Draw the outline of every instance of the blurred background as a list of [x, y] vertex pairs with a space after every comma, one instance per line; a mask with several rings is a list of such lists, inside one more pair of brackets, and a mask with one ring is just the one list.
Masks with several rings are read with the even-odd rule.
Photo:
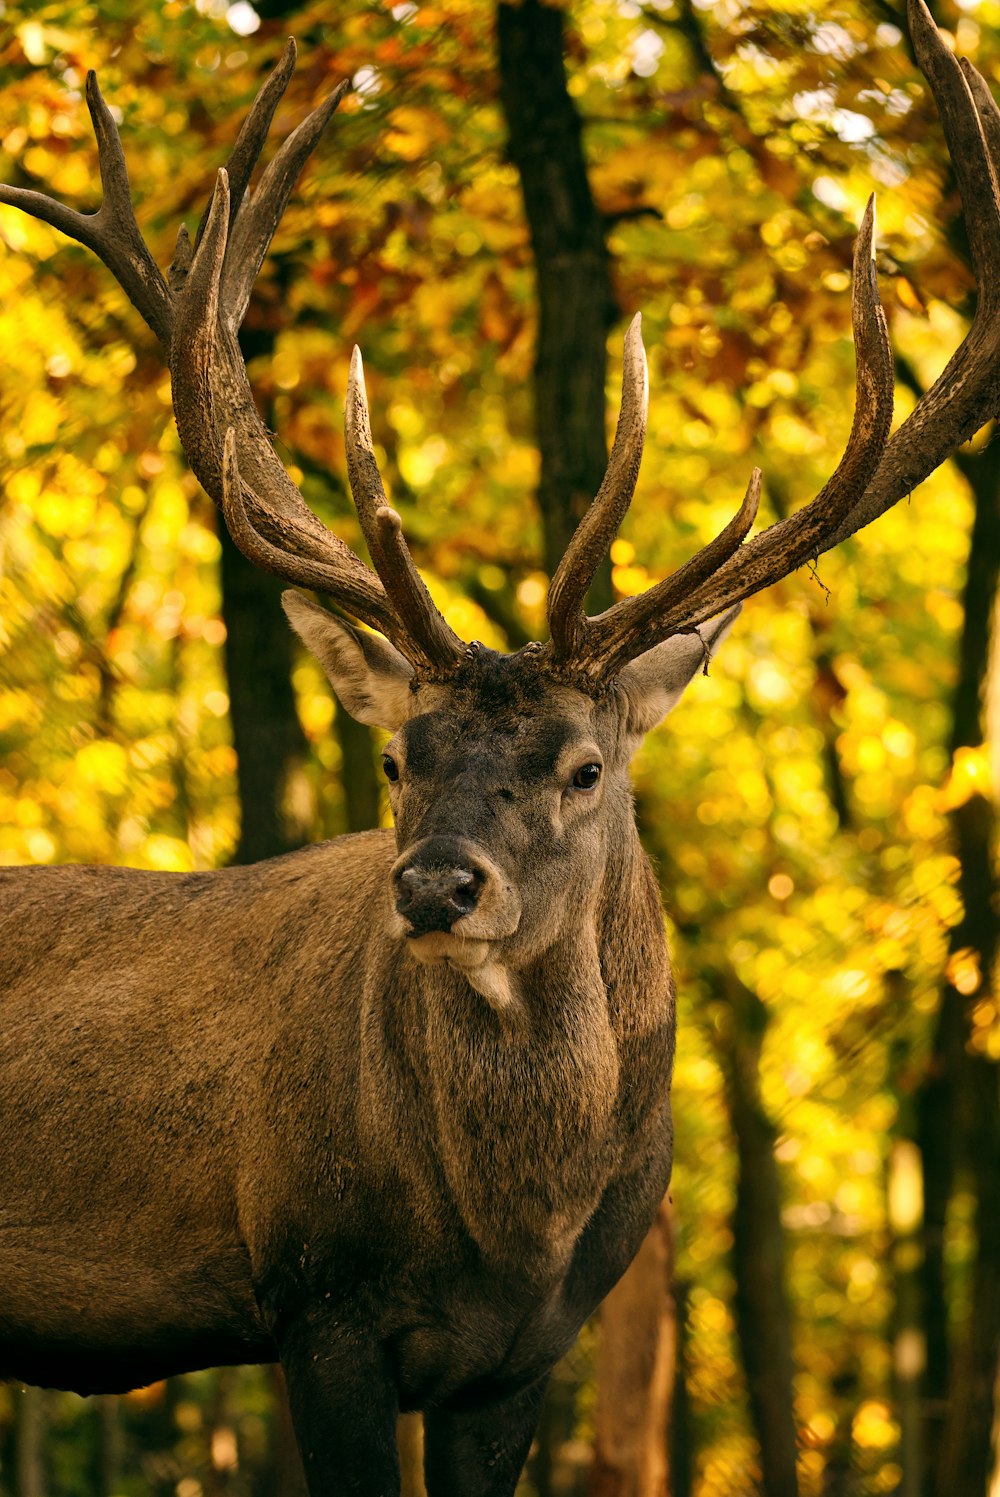
[[[897, 359], [897, 420], [937, 375], [967, 328], [975, 295], [953, 176], [897, 0], [589, 0], [493, 7], [485, 0], [66, 3], [0, 3], [0, 179], [97, 207], [96, 153], [81, 90], [94, 66], [126, 142], [139, 221], [163, 267], [182, 219], [192, 230], [254, 92], [291, 32], [301, 60], [271, 134], [280, 140], [340, 78], [354, 85], [290, 204], [241, 335], [259, 404], [285, 463], [317, 512], [357, 549], [362, 543], [347, 494], [341, 423], [351, 343], [363, 347], [376, 444], [388, 488], [436, 600], [457, 632], [504, 649], [543, 635], [546, 579], [603, 472], [627, 318], [641, 308], [651, 373], [649, 438], [637, 497], [594, 601], [638, 592], [679, 564], [729, 520], [755, 462], [764, 467], [763, 525], [815, 495], [837, 462], [852, 420], [849, 263], [866, 196], [878, 189], [881, 286]], [[555, 1374], [523, 1497], [854, 1497], [993, 1497], [1000, 1290], [1000, 1022], [992, 979], [999, 941], [990, 719], [997, 709], [990, 641], [1000, 561], [1000, 451], [986, 433], [875, 526], [749, 604], [722, 654], [635, 763], [640, 825], [660, 876], [681, 994], [674, 1187], [636, 1265]], [[342, 714], [278, 614], [278, 587], [237, 556], [180, 454], [160, 350], [107, 271], [86, 251], [6, 207], [0, 223], [0, 863], [95, 862], [187, 871], [254, 859], [388, 819], [372, 735]], [[303, 1489], [276, 1370], [233, 1369], [176, 1379], [114, 1400], [0, 1387], [0, 1493], [8, 1497], [297, 1497]], [[936, 0], [935, 16], [959, 51], [1000, 82], [1000, 4]], [[406, 1497], [419, 1497], [419, 1428], [401, 1428]]]

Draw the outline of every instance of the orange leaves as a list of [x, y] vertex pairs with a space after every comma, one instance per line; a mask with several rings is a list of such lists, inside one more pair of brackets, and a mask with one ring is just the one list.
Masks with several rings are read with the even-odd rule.
[[382, 138], [383, 146], [404, 161], [414, 162], [428, 155], [435, 147], [445, 143], [449, 137], [448, 126], [439, 113], [428, 107], [398, 105], [389, 112]]

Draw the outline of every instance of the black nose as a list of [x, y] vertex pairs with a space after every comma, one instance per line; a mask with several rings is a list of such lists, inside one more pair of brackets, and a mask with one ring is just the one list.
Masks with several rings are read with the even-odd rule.
[[396, 911], [411, 924], [411, 935], [422, 935], [437, 931], [449, 931], [457, 920], [473, 911], [478, 900], [482, 879], [479, 873], [464, 867], [434, 865], [417, 862], [403, 869], [396, 877], [397, 892]]

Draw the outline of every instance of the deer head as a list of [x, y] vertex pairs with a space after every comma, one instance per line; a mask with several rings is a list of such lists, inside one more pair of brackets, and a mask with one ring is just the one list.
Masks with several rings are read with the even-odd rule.
[[99, 145], [104, 198], [98, 213], [85, 216], [35, 192], [0, 187], [0, 200], [35, 214], [98, 252], [167, 349], [180, 440], [198, 478], [222, 510], [234, 540], [251, 561], [293, 583], [326, 593], [365, 630], [288, 593], [287, 615], [325, 669], [345, 708], [361, 720], [393, 732], [383, 760], [395, 811], [399, 857], [392, 871], [393, 921], [417, 958], [459, 964], [498, 1005], [511, 998], [505, 973], [534, 958], [568, 910], [588, 906], [611, 844], [634, 835], [626, 766], [639, 738], [667, 712], [731, 626], [742, 601], [831, 547], [895, 504], [997, 412], [1000, 375], [1000, 293], [989, 269], [1000, 261], [1000, 206], [994, 160], [1000, 160], [1000, 114], [980, 76], [946, 49], [922, 0], [909, 0], [910, 27], [919, 62], [935, 93], [962, 193], [979, 285], [979, 304], [970, 332], [935, 385], [891, 438], [893, 365], [874, 269], [875, 202], [865, 212], [854, 259], [853, 318], [857, 365], [855, 418], [843, 459], [819, 494], [794, 514], [747, 539], [756, 515], [762, 476], [755, 470], [735, 517], [714, 540], [664, 582], [591, 618], [582, 601], [633, 497], [642, 451], [647, 403], [646, 364], [637, 315], [626, 336], [621, 411], [606, 477], [553, 576], [548, 598], [549, 639], [508, 657], [460, 640], [437, 610], [413, 562], [397, 515], [387, 502], [373, 451], [360, 352], [353, 352], [345, 419], [348, 476], [373, 567], [369, 568], [314, 516], [282, 467], [256, 412], [236, 338], [256, 275], [296, 179], [344, 92], [344, 84], [293, 132], [250, 194], [250, 178], [296, 56], [292, 41], [261, 90], [216, 187], [193, 246], [182, 228], [169, 276], [160, 275], [136, 227], [119, 135], [91, 72], [86, 93]]

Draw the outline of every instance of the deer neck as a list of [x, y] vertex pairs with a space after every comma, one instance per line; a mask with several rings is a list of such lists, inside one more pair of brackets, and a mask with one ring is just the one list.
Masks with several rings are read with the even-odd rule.
[[[622, 1100], [633, 1090], [636, 1036], [662, 1032], [672, 1017], [661, 914], [648, 865], [635, 838], [610, 860], [603, 885], [565, 921], [555, 940], [537, 959], [508, 975], [509, 1002], [497, 1007], [458, 971], [410, 965], [412, 1027], [407, 1044], [450, 1197], [482, 1254], [499, 1262], [513, 1257], [523, 1264], [537, 1259], [540, 1273], [568, 1258], [581, 1230], [629, 1148], [635, 1106]], [[662, 1097], [669, 1082], [669, 1055], [657, 1087]]]

